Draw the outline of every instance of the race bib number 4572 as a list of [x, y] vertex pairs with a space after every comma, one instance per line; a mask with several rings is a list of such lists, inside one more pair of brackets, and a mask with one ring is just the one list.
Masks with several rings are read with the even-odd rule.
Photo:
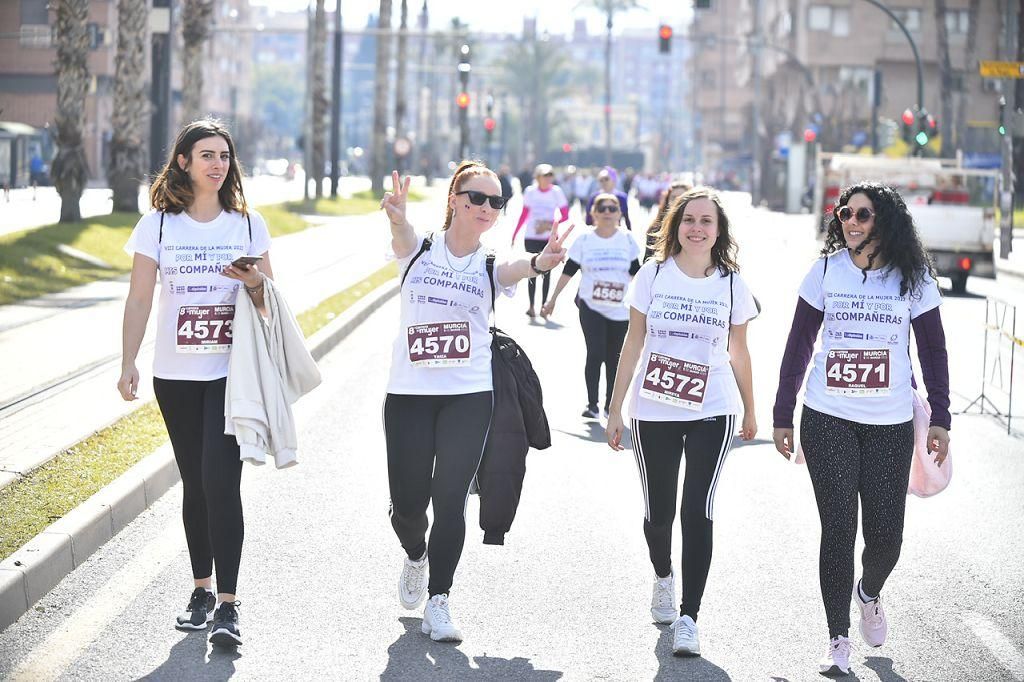
[[176, 349], [178, 353], [230, 353], [232, 342], [232, 328], [235, 305], [188, 305], [179, 307], [176, 331]]
[[706, 390], [710, 367], [707, 365], [678, 359], [667, 355], [651, 352], [639, 392], [641, 397], [696, 411], [701, 411]]
[[828, 351], [825, 363], [826, 393], [854, 397], [868, 397], [890, 394], [890, 379], [891, 367], [889, 349], [837, 349]]
[[448, 367], [469, 365], [470, 361], [471, 342], [469, 321], [455, 321], [415, 325], [408, 327], [407, 337], [410, 363], [418, 367]]

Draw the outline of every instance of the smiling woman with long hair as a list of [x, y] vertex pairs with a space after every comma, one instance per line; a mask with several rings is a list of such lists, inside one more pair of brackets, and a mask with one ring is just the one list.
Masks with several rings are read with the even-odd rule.
[[[888, 186], [866, 181], [843, 190], [829, 223], [822, 257], [811, 267], [800, 288], [794, 319], [782, 361], [774, 414], [774, 440], [777, 450], [789, 459], [795, 452], [793, 415], [797, 396], [809, 362], [814, 361], [805, 390], [800, 429], [800, 438], [820, 516], [819, 578], [829, 632], [828, 652], [818, 665], [822, 673], [849, 672], [851, 651], [849, 609], [852, 596], [860, 612], [859, 631], [865, 643], [876, 648], [886, 641], [888, 626], [880, 594], [898, 559], [901, 549], [908, 481], [915, 442], [910, 333], [913, 329], [932, 416], [926, 444], [940, 465], [947, 455], [950, 430], [948, 361], [939, 307], [941, 299], [930, 259], [921, 244], [911, 216], [901, 196]], [[864, 541], [861, 579], [854, 584], [858, 507], [861, 511]], [[821, 349], [812, 353], [821, 328]]]

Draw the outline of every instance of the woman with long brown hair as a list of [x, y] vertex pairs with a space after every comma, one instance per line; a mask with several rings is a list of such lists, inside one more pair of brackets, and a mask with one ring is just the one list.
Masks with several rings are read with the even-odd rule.
[[[531, 257], [494, 264], [481, 244], [481, 236], [494, 225], [505, 203], [497, 175], [479, 161], [463, 161], [450, 182], [445, 220], [437, 232], [418, 235], [405, 217], [409, 178], [402, 182], [397, 172], [392, 175], [393, 190], [381, 201], [390, 221], [393, 248], [402, 274], [400, 326], [395, 340], [384, 411], [392, 525], [405, 553], [398, 588], [400, 605], [414, 610], [427, 598], [421, 630], [435, 641], [461, 641], [462, 633], [452, 618], [448, 598], [465, 539], [465, 508], [470, 485], [478, 470], [488, 436], [493, 406], [490, 319], [495, 292], [512, 296], [518, 281], [546, 273], [564, 260], [566, 251], [561, 244], [572, 230], [572, 225], [561, 235], [554, 224], [543, 248]], [[428, 535], [427, 504], [432, 505], [433, 525]]]
[[[138, 221], [124, 250], [133, 255], [130, 288], [124, 312], [122, 372], [117, 388], [126, 402], [137, 399], [140, 374], [135, 363], [147, 325], [158, 275], [160, 280], [153, 374], [154, 392], [164, 419], [183, 484], [183, 519], [195, 587], [184, 613], [176, 617], [176, 629], [204, 631], [213, 619], [210, 639], [215, 645], [241, 645], [236, 596], [236, 584], [244, 535], [240, 493], [241, 461], [237, 440], [225, 433], [225, 388], [232, 343], [231, 326], [240, 285], [263, 313], [263, 277], [273, 277], [268, 250], [271, 240], [264, 218], [247, 207], [242, 188], [242, 171], [229, 130], [218, 121], [206, 119], [187, 124], [179, 133], [167, 162], [149, 190], [153, 209]], [[217, 595], [213, 591], [213, 568], [217, 573]]]
[[[677, 655], [700, 655], [696, 621], [710, 566], [712, 551], [712, 524], [715, 493], [736, 429], [744, 440], [751, 440], [756, 432], [750, 356], [746, 340], [746, 324], [758, 314], [754, 298], [738, 272], [729, 222], [717, 193], [707, 188], [695, 188], [682, 195], [670, 208], [658, 235], [655, 258], [642, 266], [625, 294], [630, 310], [629, 326], [619, 362], [606, 431], [609, 446], [623, 451], [623, 402], [629, 391], [632, 440], [645, 502], [644, 532], [655, 574], [651, 610], [654, 621], [672, 625], [674, 632], [673, 652]], [[674, 574], [671, 561], [671, 540], [680, 464], [685, 452], [685, 467], [680, 518], [682, 530], [682, 604], [676, 612]]]

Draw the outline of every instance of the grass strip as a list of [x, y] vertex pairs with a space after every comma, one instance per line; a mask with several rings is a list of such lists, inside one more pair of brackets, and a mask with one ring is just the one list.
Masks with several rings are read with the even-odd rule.
[[[56, 520], [62, 517], [155, 450], [168, 439], [160, 411], [154, 401], [146, 404], [111, 425], [57, 455], [54, 459], [30, 473], [21, 480], [0, 489], [0, 560], [9, 556]], [[313, 308], [299, 315], [298, 319], [304, 335], [308, 337], [342, 313], [361, 298], [397, 275], [397, 264], [392, 262], [355, 284], [329, 297]]]
[[[371, 190], [364, 190], [355, 193], [350, 197], [344, 197], [334, 198], [326, 197], [315, 199], [288, 202], [284, 205], [288, 210], [304, 215], [333, 216], [331, 217], [369, 214], [380, 210], [380, 197], [375, 195]], [[408, 201], [423, 201], [426, 196], [411, 189], [408, 196]]]

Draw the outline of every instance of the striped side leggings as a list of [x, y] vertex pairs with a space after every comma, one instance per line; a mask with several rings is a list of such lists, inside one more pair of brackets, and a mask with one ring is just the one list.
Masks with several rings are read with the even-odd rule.
[[644, 531], [653, 568], [660, 578], [671, 574], [671, 545], [680, 465], [685, 452], [685, 466], [680, 516], [682, 535], [682, 600], [680, 612], [696, 620], [709, 571], [712, 554], [712, 533], [715, 492], [731, 445], [736, 424], [736, 415], [723, 415], [695, 421], [659, 422], [632, 420], [634, 450], [643, 491], [645, 508]]

